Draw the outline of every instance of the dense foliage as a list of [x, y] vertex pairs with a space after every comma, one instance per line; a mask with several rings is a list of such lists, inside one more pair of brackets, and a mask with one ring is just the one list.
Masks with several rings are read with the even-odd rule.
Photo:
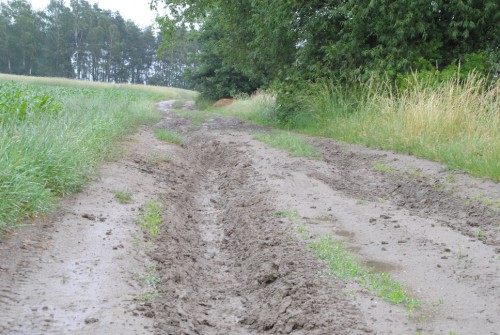
[[[320, 78], [333, 78], [342, 82], [375, 78], [394, 80], [403, 83], [407, 74], [416, 70], [426, 72], [445, 71], [454, 72], [460, 65], [464, 74], [473, 69], [490, 74], [499, 73], [500, 17], [500, 8], [497, 0], [416, 0], [412, 1], [358, 0], [286, 0], [280, 1], [246, 0], [227, 1], [213, 0], [152, 0], [153, 4], [162, 3], [169, 7], [172, 16], [163, 19], [164, 30], [169, 31], [195, 24], [201, 25], [202, 52], [198, 56], [199, 67], [191, 72], [192, 81], [205, 94], [215, 98], [234, 94], [236, 88], [243, 92], [273, 83], [278, 87], [280, 103], [287, 104], [286, 95], [305, 81], [316, 81]], [[236, 79], [239, 87], [233, 86]]]
[[163, 38], [161, 34], [157, 34], [152, 27], [140, 28], [132, 21], [124, 19], [119, 13], [101, 9], [97, 4], [92, 5], [85, 0], [71, 0], [68, 7], [63, 0], [52, 0], [44, 11], [35, 11], [27, 0], [10, 0], [0, 3], [0, 72], [12, 74], [42, 76], [75, 78], [85, 80], [120, 83], [125, 82], [185, 87], [189, 86], [183, 78], [183, 69], [194, 65], [188, 61], [188, 55], [196, 51], [196, 42], [190, 43], [186, 36], [182, 47], [178, 46], [174, 51], [157, 52]]

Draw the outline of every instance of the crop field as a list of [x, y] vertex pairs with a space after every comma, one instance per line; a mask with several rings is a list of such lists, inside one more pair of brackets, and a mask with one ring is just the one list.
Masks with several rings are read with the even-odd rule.
[[126, 85], [96, 84], [59, 79], [33, 78], [1, 75], [0, 83], [0, 231], [33, 218], [41, 216], [49, 212], [59, 197], [78, 191], [95, 173], [96, 164], [116, 154], [114, 142], [135, 131], [139, 125], [158, 121], [159, 113], [154, 107], [154, 102], [166, 98], [184, 98], [193, 95], [189, 91], [152, 87]]

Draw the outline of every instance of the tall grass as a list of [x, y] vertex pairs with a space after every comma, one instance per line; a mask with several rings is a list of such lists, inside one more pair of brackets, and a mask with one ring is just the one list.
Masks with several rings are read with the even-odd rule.
[[[0, 82], [0, 93], [11, 92], [11, 98], [0, 104], [0, 180], [0, 230], [11, 227], [27, 219], [48, 213], [60, 197], [80, 190], [95, 172], [96, 165], [110, 156], [114, 148], [114, 142], [125, 135], [134, 131], [139, 125], [153, 122], [159, 119], [159, 113], [154, 107], [155, 100], [172, 98], [175, 91], [167, 91], [163, 93], [124, 89], [118, 89], [111, 85], [89, 88], [64, 87], [14, 83], [7, 84]], [[44, 101], [45, 97], [50, 97], [50, 105], [44, 104], [47, 110], [32, 108], [22, 109], [29, 112], [19, 114], [18, 106], [27, 101]]]
[[251, 96], [243, 96], [236, 99], [232, 104], [215, 110], [216, 113], [226, 115], [235, 115], [242, 119], [252, 121], [261, 124], [278, 126], [278, 121], [276, 118], [274, 113], [275, 109], [276, 97], [272, 92], [266, 91], [259, 91]]
[[[404, 89], [396, 89], [386, 84], [370, 84], [347, 87], [326, 83], [311, 84], [307, 90], [298, 93], [297, 99], [301, 107], [295, 114], [291, 124], [286, 125], [291, 129], [314, 135], [331, 137], [344, 141], [358, 143], [377, 148], [394, 150], [445, 163], [449, 168], [464, 170], [474, 175], [500, 180], [500, 82], [488, 85], [485, 79], [471, 73], [465, 81], [454, 79], [439, 83], [418, 80], [417, 76], [410, 78]], [[253, 120], [260, 123], [276, 124], [276, 117], [265, 115], [274, 109], [269, 106], [263, 109], [259, 103], [255, 103], [256, 107], [253, 113], [246, 112], [250, 107], [243, 108], [244, 118]], [[230, 107], [238, 115], [239, 104]], [[246, 99], [243, 104], [248, 105], [252, 104], [252, 99]]]

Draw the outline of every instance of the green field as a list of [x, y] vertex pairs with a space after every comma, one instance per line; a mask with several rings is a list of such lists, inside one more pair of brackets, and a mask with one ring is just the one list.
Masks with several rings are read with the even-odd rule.
[[187, 99], [195, 97], [195, 93], [190, 91], [168, 88], [126, 85], [98, 84], [61, 79], [38, 78], [0, 75], [0, 230], [4, 230], [49, 213], [61, 197], [80, 190], [96, 172], [96, 166], [116, 153], [116, 141], [133, 132], [141, 125], [157, 122], [160, 116], [153, 104], [157, 101], [171, 99]]

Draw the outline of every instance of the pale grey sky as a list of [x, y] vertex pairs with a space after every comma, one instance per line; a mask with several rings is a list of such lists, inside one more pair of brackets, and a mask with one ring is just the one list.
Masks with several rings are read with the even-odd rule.
[[[122, 16], [126, 19], [129, 19], [133, 21], [138, 25], [142, 27], [153, 24], [156, 16], [156, 13], [150, 10], [149, 5], [149, 0], [87, 0], [90, 4], [98, 3], [99, 7], [103, 9], [108, 9], [112, 11], [119, 11]], [[51, 0], [28, 0], [35, 9], [44, 9]], [[66, 0], [66, 5], [70, 2]]]

